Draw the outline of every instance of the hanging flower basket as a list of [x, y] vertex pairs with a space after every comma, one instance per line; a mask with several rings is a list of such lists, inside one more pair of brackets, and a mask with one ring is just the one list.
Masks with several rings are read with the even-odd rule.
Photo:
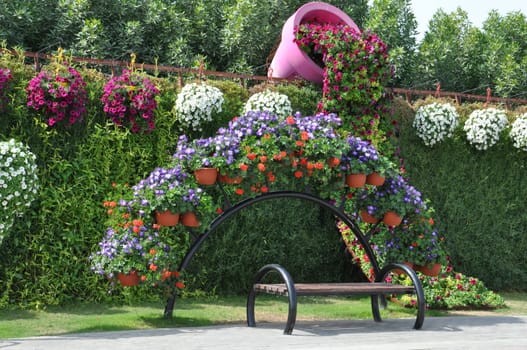
[[241, 183], [243, 179], [241, 176], [235, 177], [231, 177], [228, 175], [224, 175], [220, 174], [218, 178], [219, 182], [223, 183], [224, 184], [239, 184]]
[[419, 271], [425, 275], [433, 277], [438, 276], [441, 271], [442, 265], [439, 263], [433, 263], [435, 264], [423, 265], [415, 265], [414, 267], [416, 271]]

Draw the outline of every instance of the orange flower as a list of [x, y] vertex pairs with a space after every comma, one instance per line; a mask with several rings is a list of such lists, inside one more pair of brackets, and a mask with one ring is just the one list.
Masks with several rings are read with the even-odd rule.
[[128, 219], [130, 216], [130, 214], [128, 213], [123, 213], [122, 216], [123, 219]]
[[248, 155], [247, 153], [247, 158], [252, 161], [253, 160], [255, 159], [257, 155], [254, 153], [249, 153]]
[[219, 206], [216, 210], [217, 215], [218, 214], [222, 214], [223, 213], [223, 209], [220, 207]]
[[274, 182], [276, 181], [276, 177], [272, 172], [268, 172], [270, 173], [267, 173], [267, 177], [270, 182]]
[[132, 231], [135, 233], [139, 233], [141, 230], [139, 226], [133, 226]]
[[244, 190], [241, 188], [237, 188], [235, 191], [236, 194], [238, 195], [242, 195], [244, 194]]
[[294, 172], [294, 176], [297, 178], [301, 178], [303, 176], [303, 172], [298, 170], [299, 171], [296, 171]]
[[431, 219], [430, 217], [429, 221], [430, 225], [434, 225], [435, 223], [432, 217]]
[[143, 221], [139, 219], [134, 219], [132, 222], [134, 226], [141, 226], [143, 225]]
[[267, 133], [263, 135], [263, 138], [266, 139], [271, 139], [271, 135]]
[[261, 156], [260, 157], [260, 162], [263, 163], [267, 162], [268, 158], [267, 156], [263, 155]]
[[159, 224], [155, 223], [151, 226], [156, 230], [159, 230], [161, 226]]
[[241, 169], [239, 170], [246, 171], [248, 170], [248, 165], [244, 164], [240, 164], [239, 168]]
[[301, 138], [303, 141], [307, 141], [309, 139], [309, 135], [306, 131], [302, 131], [301, 134]]
[[299, 140], [298, 141], [297, 139], [296, 144], [298, 147], [302, 147], [304, 146], [304, 142]]
[[152, 264], [149, 265], [149, 268], [150, 270], [155, 272], [156, 271], [157, 271], [158, 266], [152, 263]]
[[260, 190], [262, 193], [267, 193], [269, 190], [267, 186], [262, 186]]
[[263, 163], [259, 163], [258, 165], [258, 169], [260, 172], [264, 172], [266, 169], [265, 165]]
[[281, 161], [282, 159], [281, 155], [280, 154], [277, 154], [273, 155], [273, 160], [277, 161]]
[[307, 162], [307, 165], [306, 166], [308, 170], [312, 170], [314, 168], [314, 164], [311, 162]]
[[293, 118], [295, 117], [289, 116], [286, 118], [286, 122], [288, 125], [292, 125], [296, 123], [295, 119]]
[[314, 165], [315, 168], [319, 170], [323, 169], [324, 167], [324, 163], [320, 162], [316, 162]]
[[172, 276], [172, 272], [167, 270], [163, 270], [161, 274], [161, 280], [164, 281]]
[[175, 286], [179, 289], [183, 289], [185, 288], [185, 284], [183, 282], [179, 281], [178, 280], [175, 284]]
[[108, 209], [107, 212], [108, 215], [110, 215], [114, 212], [113, 211], [112, 209]]
[[180, 277], [180, 273], [177, 271], [173, 271], [172, 274], [175, 278], [179, 278]]
[[301, 158], [300, 160], [300, 164], [304, 166], [307, 165], [308, 162], [306, 158]]
[[141, 281], [144, 282], [146, 281], [147, 277], [146, 275], [141, 275], [140, 278]]
[[156, 254], [156, 250], [154, 249], [150, 249], [149, 254], [154, 255]]

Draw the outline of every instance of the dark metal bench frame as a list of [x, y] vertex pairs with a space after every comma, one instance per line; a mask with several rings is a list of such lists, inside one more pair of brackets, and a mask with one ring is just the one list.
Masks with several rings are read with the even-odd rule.
[[[371, 302], [373, 318], [377, 322], [382, 322], [379, 306], [379, 298], [389, 294], [415, 294], [417, 298], [417, 316], [413, 329], [420, 329], [423, 325], [425, 313], [425, 300], [424, 293], [419, 279], [415, 272], [409, 267], [403, 264], [389, 264], [380, 271], [374, 282], [350, 283], [305, 283], [295, 284], [291, 276], [287, 270], [278, 264], [269, 264], [261, 268], [255, 275], [252, 286], [249, 292], [247, 302], [247, 323], [249, 327], [256, 327], [255, 314], [255, 300], [258, 292], [270, 294], [287, 296], [289, 304], [287, 322], [284, 330], [284, 334], [291, 335], [296, 322], [297, 308], [297, 296], [310, 295], [317, 295], [321, 296], [326, 295], [367, 295], [371, 296]], [[406, 286], [388, 283], [385, 279], [393, 269], [402, 269], [411, 279], [414, 286]], [[264, 277], [272, 272], [277, 272], [285, 284], [267, 284], [261, 283]]]
[[[339, 294], [360, 294], [371, 295], [372, 310], [375, 321], [381, 321], [379, 309], [379, 296], [389, 294], [416, 293], [418, 301], [418, 313], [414, 328], [419, 329], [423, 325], [425, 304], [424, 293], [419, 279], [413, 270], [404, 264], [390, 264], [381, 270], [374, 253], [369, 242], [369, 238], [373, 232], [373, 227], [367, 235], [363, 234], [356, 222], [343, 211], [345, 197], [338, 205], [306, 192], [284, 191], [275, 191], [249, 198], [233, 205], [227, 199], [224, 205], [224, 211], [212, 221], [204, 233], [197, 235], [191, 232], [191, 245], [187, 251], [179, 267], [179, 271], [184, 271], [206, 239], [226, 220], [232, 217], [243, 209], [259, 202], [276, 199], [293, 198], [305, 200], [316, 204], [328, 210], [337, 218], [347, 225], [362, 247], [370, 262], [376, 282], [367, 283], [367, 290], [359, 291], [357, 285], [344, 288]], [[284, 333], [291, 334], [296, 318], [296, 295], [304, 295], [308, 292], [299, 284], [295, 289], [293, 280], [286, 270], [276, 265], [266, 265], [255, 275], [253, 287], [249, 293], [247, 316], [248, 326], [255, 326], [254, 313], [254, 304], [255, 292], [260, 290], [254, 287], [267, 273], [274, 270], [280, 273], [286, 285], [286, 289], [281, 292], [289, 296], [289, 312], [288, 321]], [[398, 287], [390, 287], [391, 284], [384, 282], [385, 278], [393, 269], [400, 269], [405, 271], [411, 278], [414, 286], [411, 290], [407, 289], [403, 290]], [[168, 318], [172, 317], [176, 297], [175, 293], [169, 297], [165, 307], [164, 316]], [[317, 295], [328, 295], [334, 293], [327, 286], [325, 290], [320, 289], [321, 284], [318, 284], [319, 288]], [[382, 291], [378, 289], [382, 283]], [[222, 190], [222, 185], [218, 184]]]

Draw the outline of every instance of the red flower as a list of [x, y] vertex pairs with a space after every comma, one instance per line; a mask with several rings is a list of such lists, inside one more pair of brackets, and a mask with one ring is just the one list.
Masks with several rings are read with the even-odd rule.
[[253, 160], [255, 159], [257, 155], [254, 153], [249, 153], [248, 155], [247, 153], [247, 158], [252, 161]]
[[244, 164], [240, 164], [239, 168], [241, 169], [239, 170], [246, 171], [248, 170], [248, 165]]
[[179, 289], [183, 289], [185, 288], [185, 284], [183, 282], [179, 281], [178, 280], [175, 284], [175, 286]]
[[294, 172], [294, 176], [297, 178], [301, 178], [303, 176], [303, 172], [298, 170]]
[[241, 188], [237, 188], [235, 191], [236, 194], [238, 195], [242, 195], [244, 194], [244, 190]]
[[259, 168], [257, 169], [261, 172], [264, 172], [266, 169], [265, 165], [263, 163], [259, 163], [257, 167]]
[[296, 123], [295, 119], [293, 118], [295, 117], [289, 116], [286, 118], [286, 122], [288, 125], [292, 125]]

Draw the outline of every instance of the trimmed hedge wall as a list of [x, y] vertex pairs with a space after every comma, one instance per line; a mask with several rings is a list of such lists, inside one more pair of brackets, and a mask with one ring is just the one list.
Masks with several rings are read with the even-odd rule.
[[[527, 290], [527, 260], [524, 255], [527, 250], [527, 152], [519, 151], [512, 146], [512, 142], [504, 135], [498, 144], [485, 151], [478, 151], [469, 145], [461, 125], [453, 138], [431, 148], [425, 145], [417, 136], [411, 125], [412, 118], [402, 119], [402, 128], [399, 139], [401, 152], [410, 182], [423, 193], [424, 197], [428, 197], [436, 211], [438, 228], [446, 234], [446, 248], [452, 259], [455, 271], [480, 278], [490, 288], [496, 290]], [[484, 107], [479, 104], [470, 106], [466, 105], [458, 110], [463, 121], [473, 109]]]

